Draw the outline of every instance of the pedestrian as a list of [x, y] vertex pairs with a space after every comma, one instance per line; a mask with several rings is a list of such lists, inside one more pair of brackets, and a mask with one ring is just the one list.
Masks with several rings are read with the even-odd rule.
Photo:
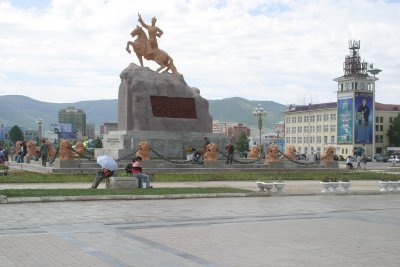
[[42, 161], [42, 166], [45, 167], [46, 167], [46, 162], [47, 162], [49, 145], [46, 143], [45, 139], [42, 139], [42, 142], [39, 149]]
[[356, 159], [357, 163], [357, 169], [361, 169], [361, 155], [358, 155]]
[[132, 175], [139, 179], [139, 188], [140, 188], [144, 187], [142, 185], [143, 183], [142, 179], [144, 179], [146, 184], [146, 188], [152, 188], [154, 187], [150, 185], [150, 176], [146, 174], [143, 173], [141, 164], [142, 158], [139, 156], [135, 158], [135, 162], [133, 162], [132, 167]]
[[229, 145], [228, 143], [225, 148], [227, 152], [227, 159], [226, 164], [232, 164], [233, 160], [234, 150], [234, 146], [230, 141]]
[[346, 165], [347, 165], [349, 169], [353, 169], [353, 164], [351, 162], [351, 156], [348, 156], [346, 160]]
[[204, 149], [205, 151], [208, 144], [209, 146], [210, 142], [210, 141], [208, 137], [206, 135], [204, 138]]
[[5, 160], [4, 155], [4, 151], [2, 147], [0, 147], [0, 164], [3, 164]]
[[114, 173], [114, 172], [108, 169], [104, 168], [103, 169], [99, 171], [96, 175], [95, 179], [91, 187], [92, 189], [96, 189], [103, 179], [111, 177]]
[[366, 155], [364, 154], [361, 160], [361, 161], [363, 164], [363, 169], [366, 170], [367, 166], [367, 160], [368, 162]]

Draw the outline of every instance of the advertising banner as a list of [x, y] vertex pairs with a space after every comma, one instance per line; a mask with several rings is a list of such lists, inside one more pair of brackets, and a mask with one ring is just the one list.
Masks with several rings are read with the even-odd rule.
[[352, 144], [353, 142], [353, 93], [348, 93], [346, 94], [339, 94], [338, 97], [337, 108], [338, 116], [337, 114], [338, 119], [337, 124], [338, 122], [337, 129], [337, 144]]
[[373, 110], [373, 94], [370, 92], [355, 92], [355, 120], [354, 124], [355, 134], [355, 144], [373, 144], [373, 121], [374, 117]]
[[55, 133], [56, 132], [62, 133], [67, 132], [67, 133], [72, 132], [72, 125], [68, 123], [55, 123], [53, 124], [52, 125], [52, 129]]

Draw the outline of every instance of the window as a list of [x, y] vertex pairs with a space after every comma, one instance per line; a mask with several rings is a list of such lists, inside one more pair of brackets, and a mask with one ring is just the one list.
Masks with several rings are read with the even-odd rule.
[[296, 123], [296, 117], [292, 117], [292, 118], [291, 122], [294, 123]]
[[309, 142], [309, 138], [308, 137], [304, 137], [304, 143], [308, 143]]
[[375, 143], [379, 143], [379, 135], [375, 135]]
[[321, 147], [317, 147], [317, 153], [320, 153], [321, 151]]
[[375, 131], [379, 131], [379, 125], [375, 125]]
[[320, 133], [322, 129], [322, 126], [321, 125], [317, 125], [316, 130], [317, 133]]
[[380, 143], [383, 143], [383, 135], [380, 135], [380, 141], [379, 139]]
[[330, 115], [331, 119], [332, 120], [336, 120], [336, 114], [334, 113]]
[[380, 131], [383, 131], [383, 125], [380, 125]]
[[324, 132], [328, 132], [329, 130], [329, 125], [325, 125], [323, 126], [324, 128]]
[[298, 147], [297, 150], [300, 155], [302, 150], [301, 148], [302, 147]]
[[309, 122], [309, 116], [304, 116], [304, 122]]
[[329, 114], [324, 114], [324, 121], [328, 121], [329, 119]]
[[328, 137], [326, 136], [324, 136], [324, 144], [327, 144], [328, 142]]
[[290, 143], [290, 137], [286, 137], [286, 143]]
[[310, 118], [310, 122], [315, 122], [315, 115], [311, 115]]
[[287, 127], [286, 132], [288, 134], [290, 134], [290, 127]]
[[296, 127], [292, 127], [291, 131], [292, 131], [293, 134], [296, 133]]
[[290, 122], [290, 117], [287, 117], [286, 120], [286, 124], [289, 124]]
[[316, 137], [312, 136], [310, 138], [310, 143], [315, 143], [315, 138]]
[[330, 125], [330, 130], [332, 131], [336, 131], [336, 125]]
[[297, 133], [302, 133], [302, 127], [300, 125], [297, 130], [299, 132]]
[[376, 118], [375, 122], [378, 123], [379, 123], [379, 117], [376, 117]]
[[322, 120], [322, 115], [318, 114], [317, 117], [317, 122], [323, 121]]
[[308, 152], [308, 148], [306, 147], [304, 147], [304, 154], [307, 154]]
[[302, 137], [298, 137], [298, 143], [300, 143], [301, 145], [302, 141]]
[[392, 123], [393, 121], [393, 117], [389, 117], [389, 122]]
[[314, 133], [315, 131], [315, 126], [310, 126], [310, 132]]
[[331, 144], [334, 144], [335, 142], [335, 137], [333, 134], [331, 137]]
[[298, 123], [302, 123], [302, 117], [300, 115], [297, 119]]
[[383, 123], [383, 117], [380, 117], [380, 123]]
[[304, 126], [304, 133], [308, 133], [309, 131], [309, 126]]
[[296, 137], [292, 137], [292, 143], [296, 143]]
[[321, 143], [321, 136], [317, 136], [316, 141], [317, 143]]

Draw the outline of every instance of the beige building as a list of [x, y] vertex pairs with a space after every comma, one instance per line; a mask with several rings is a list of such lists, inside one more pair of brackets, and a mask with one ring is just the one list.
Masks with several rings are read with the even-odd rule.
[[299, 154], [321, 153], [329, 146], [336, 148], [336, 154], [345, 156], [358, 154], [370, 156], [384, 152], [389, 143], [387, 132], [393, 119], [400, 113], [400, 105], [388, 105], [375, 102], [375, 82], [379, 79], [374, 76], [382, 70], [372, 68], [373, 66], [361, 61], [359, 54], [360, 41], [349, 41], [349, 48], [351, 53], [345, 57], [344, 68], [344, 75], [335, 79], [338, 85], [337, 90], [337, 102], [300, 106], [290, 105], [285, 114], [285, 144], [286, 148], [291, 145], [295, 146]]
[[[326, 147], [333, 146], [336, 150], [336, 154], [346, 156], [355, 154], [358, 152], [365, 153], [369, 156], [372, 156], [373, 144], [338, 144], [337, 139], [338, 133], [337, 124], [338, 126], [337, 111], [337, 101], [332, 103], [314, 104], [303, 106], [290, 106], [285, 114], [285, 144], [286, 148], [290, 145], [295, 146], [297, 153], [302, 154], [321, 153], [325, 151]], [[400, 112], [400, 105], [392, 105], [375, 103], [375, 121], [374, 125], [375, 129], [375, 153], [383, 154], [385, 149], [389, 144], [388, 136], [386, 135], [393, 120]]]

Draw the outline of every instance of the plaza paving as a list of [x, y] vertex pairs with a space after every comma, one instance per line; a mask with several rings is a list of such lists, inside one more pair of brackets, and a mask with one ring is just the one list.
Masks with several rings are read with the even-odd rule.
[[400, 262], [400, 199], [399, 194], [383, 194], [379, 195], [321, 195], [243, 198], [186, 199], [174, 200], [117, 201], [32, 203], [0, 205], [0, 266], [271, 266], [398, 266]]

